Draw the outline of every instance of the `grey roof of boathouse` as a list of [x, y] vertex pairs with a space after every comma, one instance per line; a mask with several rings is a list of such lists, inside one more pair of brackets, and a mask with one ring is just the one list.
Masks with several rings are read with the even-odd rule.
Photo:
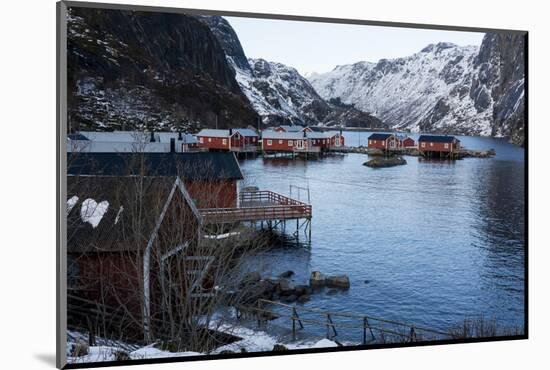
[[[229, 137], [229, 129], [203, 129], [195, 136], [212, 137], [219, 137], [224, 138]], [[232, 129], [233, 133], [237, 132], [245, 137], [256, 137], [259, 135], [254, 130], [246, 128], [236, 128]]]
[[418, 139], [418, 142], [441, 142], [446, 143], [453, 142], [454, 140], [461, 141], [452, 136], [430, 135], [420, 135]]
[[200, 180], [239, 180], [244, 178], [239, 165], [234, 154], [230, 152], [196, 152], [172, 153], [86, 153], [67, 153], [67, 174], [75, 176], [133, 176], [137, 175], [150, 176], [178, 176], [185, 180], [195, 181]]
[[377, 140], [385, 140], [393, 135], [394, 134], [388, 133], [374, 133], [368, 137], [368, 139]]

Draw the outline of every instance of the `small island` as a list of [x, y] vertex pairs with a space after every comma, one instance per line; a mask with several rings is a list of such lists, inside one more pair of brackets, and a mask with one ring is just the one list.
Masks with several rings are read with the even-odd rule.
[[388, 157], [384, 158], [376, 158], [363, 163], [363, 165], [368, 167], [375, 168], [381, 168], [390, 167], [407, 164], [406, 160], [401, 157], [392, 157], [386, 158]]

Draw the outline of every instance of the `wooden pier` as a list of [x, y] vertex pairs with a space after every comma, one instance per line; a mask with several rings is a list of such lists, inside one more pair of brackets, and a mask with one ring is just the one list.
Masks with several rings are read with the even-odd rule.
[[298, 237], [298, 231], [303, 228], [305, 233], [309, 240], [311, 240], [311, 229], [312, 207], [311, 205], [269, 190], [245, 191], [239, 193], [238, 202], [238, 206], [233, 208], [204, 208], [199, 210], [205, 225], [218, 224], [234, 224], [242, 222], [249, 222], [253, 224], [259, 223], [263, 226], [264, 221], [269, 229], [273, 229], [280, 225], [285, 232], [287, 221], [296, 220], [296, 229], [295, 236]]

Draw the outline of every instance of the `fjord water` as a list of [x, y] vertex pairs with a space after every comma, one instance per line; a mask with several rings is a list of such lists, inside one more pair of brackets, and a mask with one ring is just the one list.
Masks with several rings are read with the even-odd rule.
[[[415, 157], [406, 157], [408, 165], [373, 170], [361, 164], [370, 158], [361, 154], [334, 155], [311, 161], [261, 158], [241, 161], [241, 166], [246, 179], [243, 184], [288, 194], [290, 185], [309, 187], [313, 209], [311, 247], [292, 245], [265, 253], [251, 261], [249, 268], [274, 276], [285, 270], [295, 271], [295, 283], [307, 283], [311, 271], [318, 270], [326, 274], [348, 274], [351, 281], [351, 289], [329, 295], [327, 290], [316, 294], [304, 306], [327, 310], [359, 313], [407, 322], [443, 330], [460, 323], [469, 315], [482, 315], [488, 319], [495, 319], [500, 327], [517, 326], [523, 328], [524, 308], [524, 217], [524, 150], [501, 139], [470, 137], [460, 137], [463, 146], [473, 149], [496, 149], [496, 157], [488, 159], [470, 158], [455, 161], [425, 160]], [[365, 145], [368, 133], [346, 132], [346, 145]], [[287, 230], [292, 230], [296, 223], [287, 223]], [[302, 200], [306, 199], [305, 192], [300, 193]]]

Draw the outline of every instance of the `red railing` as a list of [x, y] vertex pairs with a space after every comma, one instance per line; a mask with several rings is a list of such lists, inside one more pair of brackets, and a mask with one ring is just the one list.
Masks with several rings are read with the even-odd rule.
[[244, 221], [283, 220], [288, 219], [311, 218], [312, 214], [312, 206], [302, 202], [271, 191], [254, 191], [252, 192], [241, 192], [239, 195], [240, 206], [235, 208], [211, 208], [199, 210], [203, 218], [206, 223], [220, 223]]

